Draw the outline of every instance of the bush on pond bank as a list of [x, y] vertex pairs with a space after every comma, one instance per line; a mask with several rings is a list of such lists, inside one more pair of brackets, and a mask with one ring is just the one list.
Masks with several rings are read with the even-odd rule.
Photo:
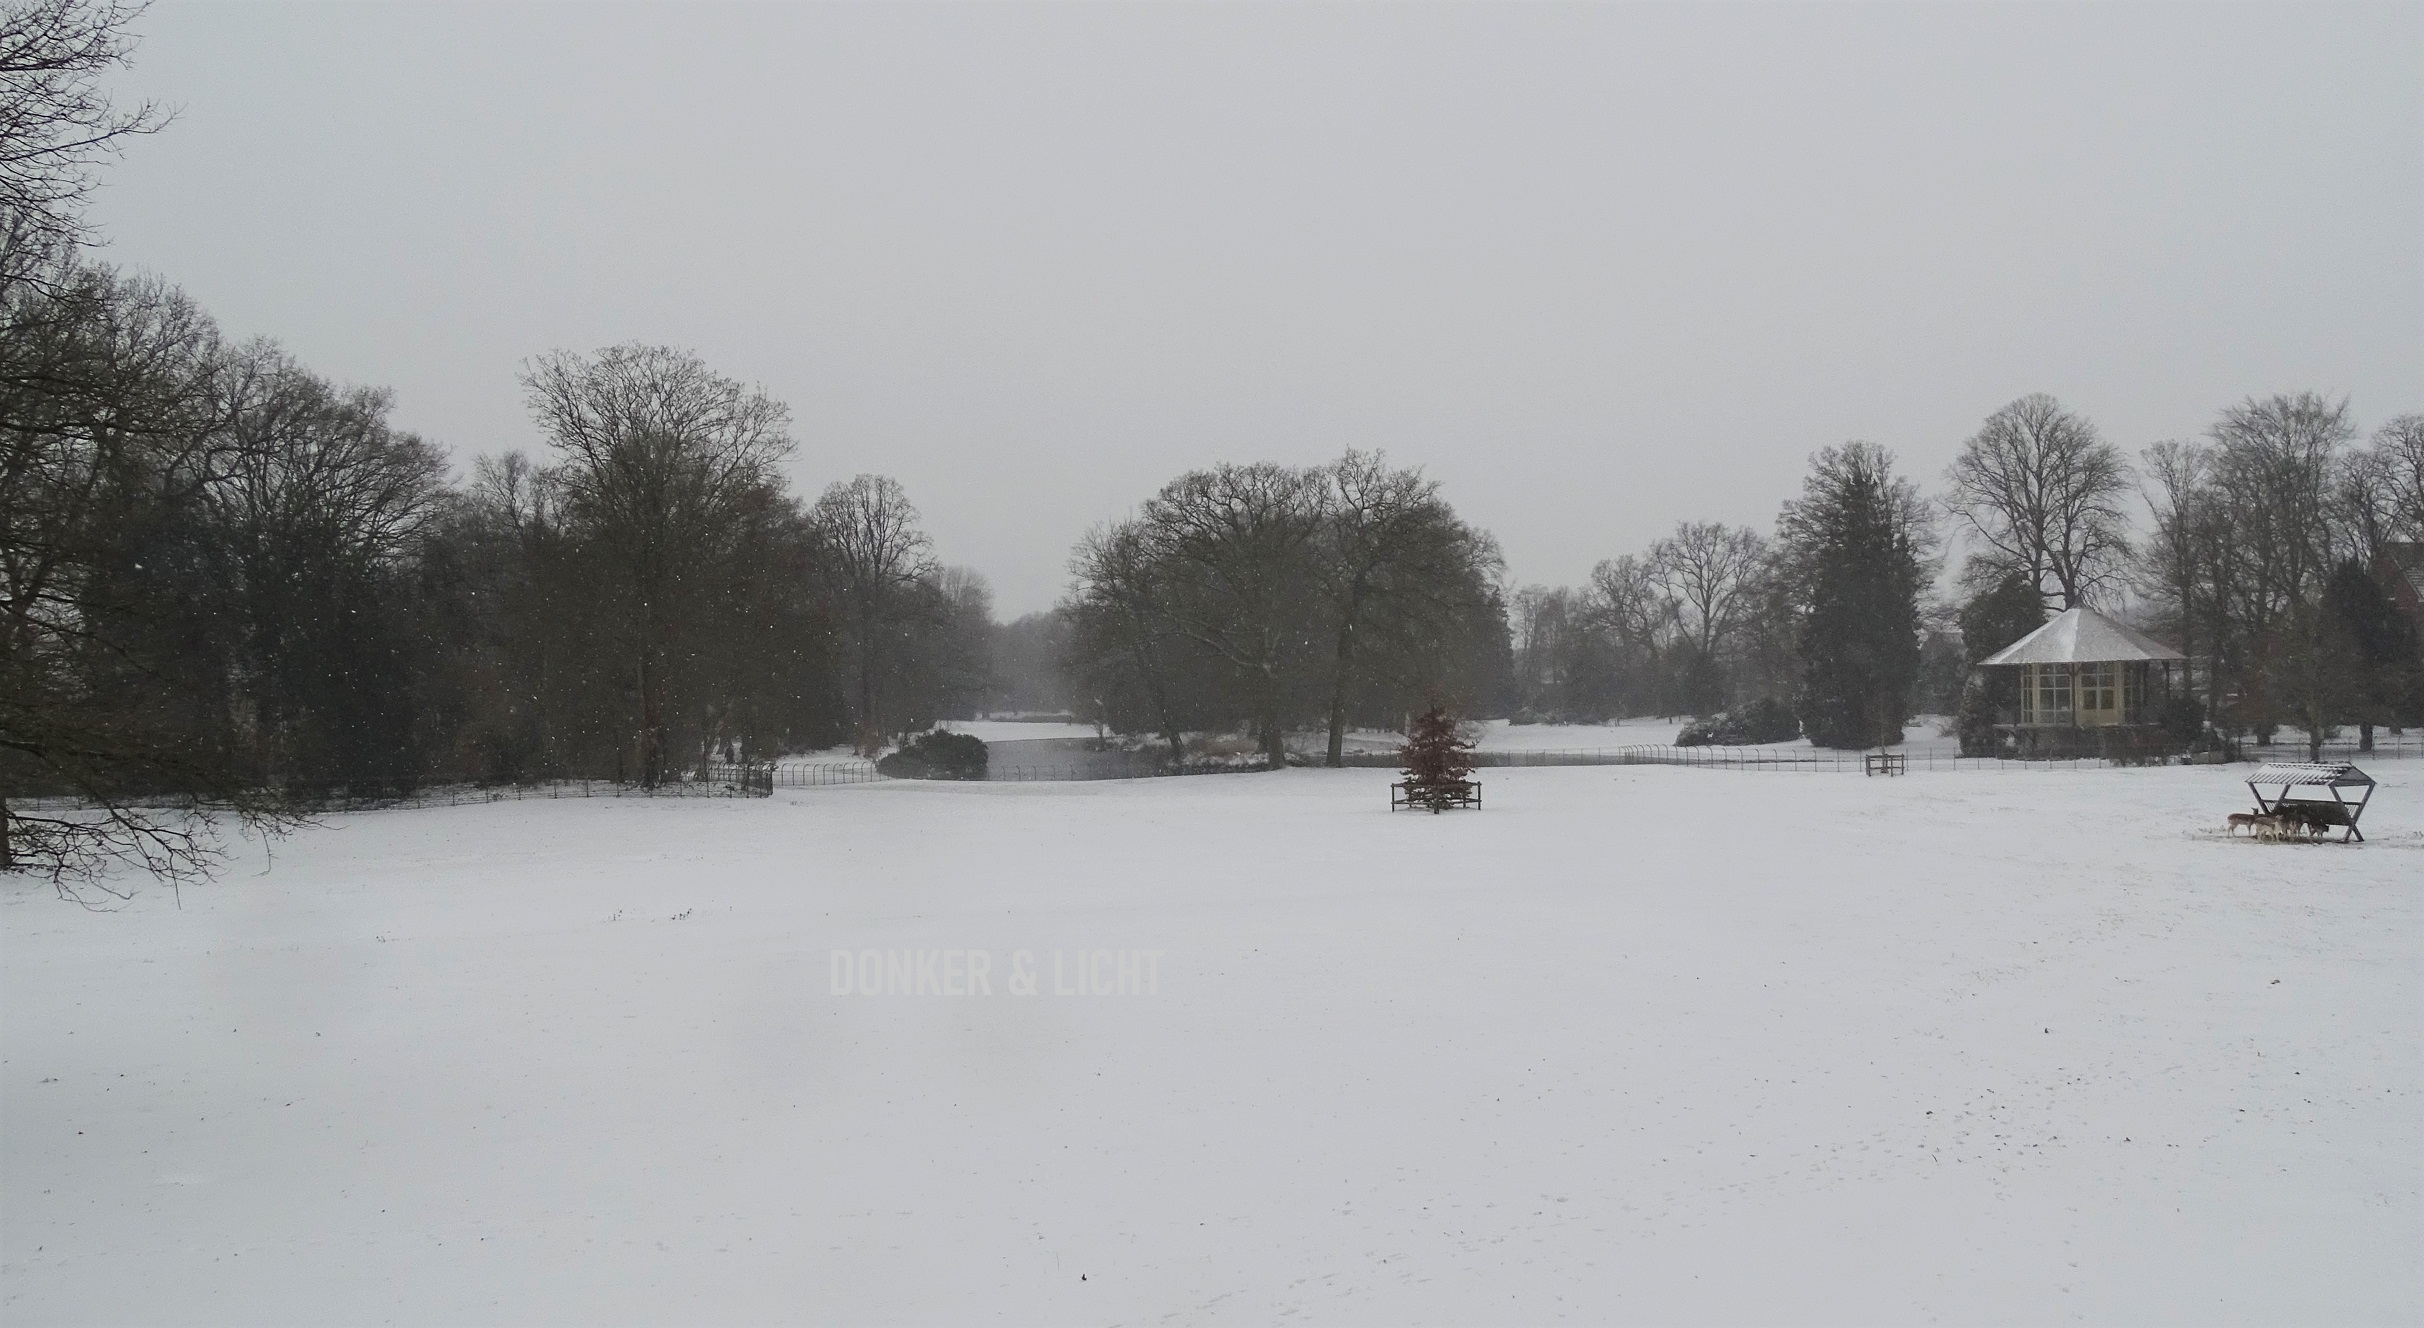
[[970, 735], [933, 730], [918, 736], [900, 750], [884, 757], [876, 763], [879, 773], [894, 778], [978, 780], [986, 779], [989, 756], [986, 743]]
[[1746, 706], [1695, 721], [1683, 729], [1676, 740], [1677, 746], [1721, 745], [1726, 746], [1749, 745], [1790, 741], [1801, 735], [1799, 722], [1789, 707], [1774, 698], [1762, 698]]

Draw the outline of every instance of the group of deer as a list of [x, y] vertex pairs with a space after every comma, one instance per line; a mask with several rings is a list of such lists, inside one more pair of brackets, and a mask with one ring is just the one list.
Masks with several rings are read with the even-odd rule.
[[2249, 829], [2257, 840], [2268, 842], [2279, 842], [2302, 838], [2320, 838], [2328, 827], [2319, 819], [2310, 818], [2289, 809], [2272, 813], [2232, 813], [2227, 818], [2229, 832], [2234, 835], [2242, 828]]

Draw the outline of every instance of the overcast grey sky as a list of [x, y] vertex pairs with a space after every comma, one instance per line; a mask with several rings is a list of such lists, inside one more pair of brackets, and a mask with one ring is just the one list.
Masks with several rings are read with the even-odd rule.
[[514, 379], [524, 358], [636, 339], [685, 346], [792, 405], [802, 492], [863, 470], [901, 478], [945, 558], [988, 575], [1004, 618], [1050, 604], [1072, 540], [1185, 469], [1221, 460], [1316, 462], [1354, 445], [1427, 467], [1466, 516], [1499, 534], [1517, 580], [1571, 583], [1688, 517], [1769, 525], [1816, 447], [1857, 437], [1889, 445], [1932, 492], [1952, 451], [1989, 411], [2028, 391], [2052, 391], [2127, 448], [2194, 432], [2240, 396], [2306, 388], [2350, 396], [2363, 426], [2424, 406], [2424, 6], [1179, 6], [244, 5], [164, 2], [139, 24], [145, 43], [121, 91], [180, 102], [183, 118], [116, 166], [97, 206], [115, 261], [179, 281], [237, 335], [270, 334], [328, 375], [394, 387], [401, 423], [470, 455], [540, 445]]

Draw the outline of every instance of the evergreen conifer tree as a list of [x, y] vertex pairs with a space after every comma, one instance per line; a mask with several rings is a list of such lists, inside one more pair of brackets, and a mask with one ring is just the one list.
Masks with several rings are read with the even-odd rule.
[[1899, 743], [1920, 666], [1920, 594], [1928, 578], [1932, 549], [1926, 504], [1910, 481], [1893, 475], [1891, 455], [1873, 444], [1855, 442], [1818, 453], [1801, 499], [1785, 504], [1779, 523], [1804, 609], [1799, 636], [1802, 696], [1799, 710], [1808, 736], [1819, 747], [1852, 748]]
[[[2042, 597], [2025, 576], [2014, 571], [1962, 605], [1958, 618], [1967, 666], [1974, 671], [1979, 662], [2021, 639], [2047, 621]], [[1968, 756], [1991, 756], [2001, 751], [1995, 726], [2017, 711], [2019, 704], [2019, 670], [2009, 668], [1972, 675], [1964, 686], [1958, 719], [1961, 754]]]
[[1462, 737], [1457, 719], [1436, 705], [1415, 719], [1400, 753], [1408, 800], [1436, 811], [1463, 803], [1471, 790], [1474, 744]]

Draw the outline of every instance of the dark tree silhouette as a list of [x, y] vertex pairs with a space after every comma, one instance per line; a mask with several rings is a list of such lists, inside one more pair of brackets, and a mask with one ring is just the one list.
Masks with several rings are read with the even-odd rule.
[[1890, 454], [1875, 445], [1856, 442], [1817, 453], [1801, 499], [1786, 504], [1778, 522], [1803, 607], [1799, 641], [1802, 674], [1801, 719], [1815, 746], [1854, 748], [1900, 742], [1919, 668], [1919, 598], [1929, 578], [1932, 548], [1926, 505], [1908, 480], [1894, 476]]
[[1452, 806], [1469, 805], [1474, 785], [1472, 780], [1474, 744], [1462, 736], [1457, 718], [1435, 705], [1416, 718], [1410, 727], [1408, 739], [1400, 751], [1407, 802], [1438, 812]]

